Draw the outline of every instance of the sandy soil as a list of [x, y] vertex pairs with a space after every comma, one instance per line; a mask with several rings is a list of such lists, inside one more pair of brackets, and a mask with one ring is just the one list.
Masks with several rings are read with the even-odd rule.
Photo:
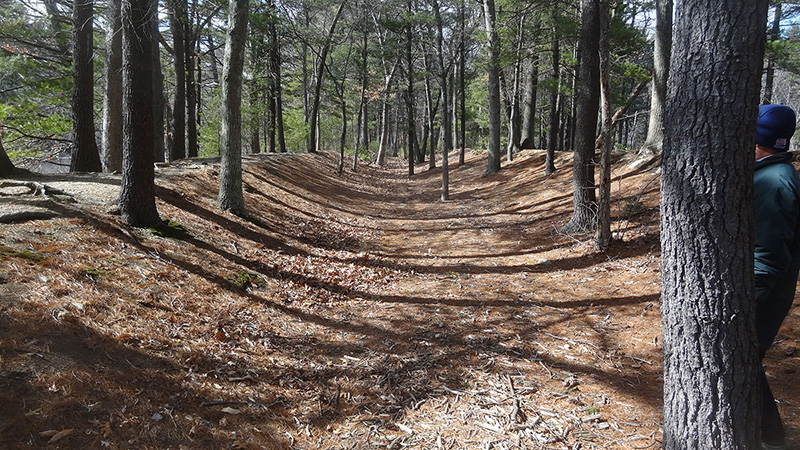
[[[28, 210], [45, 214], [12, 218], [0, 227], [0, 448], [127, 449], [289, 449], [401, 449], [650, 449], [660, 448], [661, 366], [659, 295], [658, 178], [651, 169], [633, 169], [625, 160], [615, 164], [612, 212], [616, 242], [608, 252], [594, 252], [590, 236], [566, 236], [555, 231], [570, 218], [572, 203], [569, 155], [559, 155], [554, 176], [543, 175], [543, 152], [527, 150], [496, 175], [484, 178], [485, 154], [468, 154], [466, 165], [451, 169], [451, 200], [439, 201], [440, 172], [426, 167], [410, 180], [400, 160], [386, 168], [364, 165], [337, 178], [334, 157], [328, 154], [248, 158], [244, 179], [249, 221], [221, 212], [215, 206], [217, 169], [212, 161], [192, 162], [158, 172], [158, 211], [174, 225], [160, 230], [131, 229], [108, 212], [119, 184], [116, 177], [64, 176], [0, 182], [0, 214]], [[800, 444], [799, 390], [796, 383], [798, 310], [793, 310], [766, 362], [794, 444]], [[49, 186], [45, 199], [31, 182]]]

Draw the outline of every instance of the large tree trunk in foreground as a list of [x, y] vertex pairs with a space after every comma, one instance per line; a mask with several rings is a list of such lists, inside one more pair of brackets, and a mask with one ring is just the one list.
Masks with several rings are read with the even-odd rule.
[[123, 154], [122, 175], [119, 204], [121, 215], [128, 224], [140, 226], [155, 226], [161, 223], [155, 204], [154, 161], [154, 126], [152, 82], [153, 71], [152, 42], [157, 6], [155, 0], [123, 0], [122, 8], [123, 56]]
[[713, 0], [687, 0], [677, 5], [675, 36], [668, 89], [661, 185], [662, 305], [664, 368], [664, 449], [759, 449], [760, 395], [757, 380], [760, 371], [755, 330], [752, 194], [754, 135], [764, 47], [767, 0], [735, 0], [724, 5]]
[[593, 231], [596, 225], [596, 199], [594, 173], [594, 161], [596, 130], [599, 101], [599, 60], [600, 4], [599, 0], [582, 0], [582, 29], [580, 39], [580, 63], [578, 84], [577, 101], [582, 107], [577, 110], [575, 144], [573, 166], [573, 215], [569, 222], [560, 231], [566, 233]]
[[226, 41], [222, 82], [222, 118], [220, 184], [218, 199], [219, 207], [224, 210], [228, 210], [237, 215], [245, 215], [246, 211], [244, 203], [242, 187], [242, 123], [241, 112], [242, 80], [247, 27], [248, 21], [248, 0], [229, 0], [229, 8], [228, 29]]
[[72, 101], [73, 135], [74, 148], [72, 154], [70, 170], [82, 172], [100, 172], [102, 168], [95, 136], [93, 103], [94, 99], [93, 58], [93, 0], [73, 0], [73, 71], [74, 85]]

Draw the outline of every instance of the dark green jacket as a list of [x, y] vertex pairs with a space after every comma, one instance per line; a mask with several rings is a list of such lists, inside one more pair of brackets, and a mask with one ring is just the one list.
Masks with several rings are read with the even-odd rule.
[[782, 301], [789, 301], [794, 295], [800, 263], [800, 180], [797, 172], [791, 163], [791, 154], [779, 153], [755, 162], [754, 181], [755, 253], [755, 282], [757, 302], [770, 301], [777, 296]]

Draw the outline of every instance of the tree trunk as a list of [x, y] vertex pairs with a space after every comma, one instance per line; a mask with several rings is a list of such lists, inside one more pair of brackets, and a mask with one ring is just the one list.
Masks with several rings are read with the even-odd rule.
[[313, 101], [310, 114], [310, 141], [309, 152], [314, 154], [317, 150], [318, 128], [318, 119], [322, 81], [323, 75], [323, 70], [328, 53], [330, 49], [331, 42], [335, 28], [344, 8], [345, 0], [342, 0], [336, 12], [327, 35], [325, 43], [320, 54], [316, 69]]
[[[539, 55], [535, 53], [530, 56], [530, 65], [525, 82], [525, 99], [523, 103], [523, 116], [521, 134], [521, 148], [526, 149], [531, 149], [535, 148], [534, 129], [537, 101], [539, 66]], [[538, 35], [539, 29], [538, 23], [534, 25], [534, 35]]]
[[459, 88], [460, 110], [460, 148], [458, 165], [460, 166], [465, 163], [466, 134], [466, 86], [465, 82], [466, 64], [466, 47], [465, 43], [466, 37], [465, 25], [466, 21], [465, 12], [466, 6], [463, 0], [459, 3], [459, 20], [460, 32], [458, 53], [459, 51]]
[[449, 153], [452, 148], [452, 124], [450, 110], [450, 104], [448, 86], [448, 78], [449, 72], [445, 65], [443, 42], [443, 24], [440, 12], [438, 0], [432, 0], [433, 10], [437, 26], [436, 43], [441, 94], [442, 98], [442, 116], [441, 114], [443, 143], [442, 154], [442, 177], [441, 200], [449, 200]]
[[154, 119], [154, 162], [164, 162], [166, 157], [165, 122], [164, 77], [161, 65], [158, 23], [157, 17], [155, 25], [152, 29], [153, 35], [152, 41], [153, 49], [152, 59], [153, 80], [153, 98], [152, 102]]
[[[426, 123], [428, 132], [424, 136], [425, 141], [422, 148], [429, 146], [429, 170], [435, 169], [436, 165], [435, 152], [437, 147], [438, 137], [435, 125], [435, 117], [437, 113], [439, 105], [439, 97], [438, 95], [435, 103], [433, 99], [433, 91], [430, 79], [430, 75], [426, 75], [425, 80], [426, 107], [427, 111], [427, 119]], [[433, 69], [430, 63], [430, 59], [425, 52], [424, 57], [425, 67], [428, 74], [432, 73]]]
[[656, 30], [654, 42], [654, 51], [653, 55], [654, 61], [651, 98], [650, 114], [647, 137], [640, 153], [645, 154], [657, 154], [661, 152], [663, 137], [663, 118], [666, 105], [667, 85], [669, 70], [672, 41], [673, 0], [656, 0]]
[[363, 35], [361, 69], [361, 83], [360, 100], [358, 116], [356, 148], [354, 152], [352, 170], [356, 172], [359, 154], [364, 150], [369, 148], [369, 138], [367, 126], [368, 122], [366, 109], [367, 103], [366, 93], [368, 81], [368, 70], [367, 66], [368, 60], [368, 29], [365, 27]]
[[222, 83], [221, 163], [220, 170], [220, 187], [218, 197], [218, 203], [220, 208], [241, 216], [246, 215], [242, 187], [242, 154], [241, 143], [242, 137], [241, 104], [243, 71], [249, 9], [249, 0], [229, 0], [228, 28], [226, 38]]
[[[249, 83], [250, 89], [249, 95], [250, 107], [250, 117], [249, 121], [250, 129], [250, 150], [252, 154], [257, 154], [261, 153], [260, 136], [260, 115], [257, 109], [262, 97], [261, 87], [256, 76], [253, 76]], [[258, 59], [256, 45], [251, 45], [251, 63], [255, 72], [255, 63], [254, 61]]]
[[73, 136], [74, 148], [72, 154], [70, 170], [74, 172], [100, 172], [102, 168], [95, 136], [93, 102], [94, 98], [93, 59], [93, 0], [73, 0], [73, 71], [74, 85], [72, 102]]
[[344, 91], [344, 80], [342, 80], [339, 92], [341, 111], [341, 126], [339, 146], [339, 160], [337, 166], [337, 174], [342, 176], [344, 164], [347, 129], [347, 114], [346, 99]]
[[599, 0], [582, 0], [580, 47], [580, 62], [577, 101], [583, 107], [578, 109], [576, 120], [576, 137], [573, 166], [573, 203], [574, 209], [572, 218], [560, 231], [564, 233], [585, 232], [593, 230], [596, 225], [596, 199], [594, 175], [594, 166], [595, 142], [599, 101], [599, 55], [600, 9]]
[[186, 151], [187, 157], [198, 157], [198, 152], [197, 110], [197, 85], [195, 77], [195, 70], [198, 58], [196, 57], [194, 32], [192, 23], [187, 21], [187, 28], [185, 33], [186, 41], [185, 49], [186, 89], [186, 126], [187, 144]]
[[760, 370], [755, 332], [753, 232], [753, 146], [765, 40], [767, 0], [720, 3], [707, 0], [687, 0], [678, 7], [668, 89], [661, 185], [662, 305], [664, 368], [664, 449], [759, 449], [760, 395], [757, 380]]
[[121, 171], [122, 165], [122, 63], [121, 0], [109, 0], [107, 14], [107, 25], [105, 46], [106, 54], [104, 69], [105, 90], [103, 116], [102, 145], [102, 164], [104, 172], [114, 172]]
[[207, 37], [207, 41], [208, 45], [210, 58], [209, 62], [211, 71], [211, 75], [213, 83], [216, 86], [219, 82], [219, 77], [217, 64], [217, 60], [214, 41], [210, 33]]
[[122, 17], [123, 135], [123, 156], [119, 206], [122, 218], [129, 224], [136, 226], [157, 226], [161, 223], [155, 202], [154, 161], [154, 137], [155, 133], [152, 97], [153, 77], [153, 47], [152, 42], [157, 15], [157, 3], [153, 0], [122, 0]]
[[275, 153], [277, 149], [276, 146], [276, 138], [277, 110], [275, 92], [276, 88], [275, 83], [275, 70], [273, 66], [274, 61], [273, 61], [271, 56], [272, 48], [272, 43], [270, 43], [268, 63], [267, 65], [269, 75], [268, 75], [266, 99], [267, 109], [267, 125], [265, 130], [267, 143], [268, 152]]
[[601, 18], [600, 53], [600, 81], [601, 109], [601, 135], [603, 143], [600, 149], [600, 177], [597, 220], [597, 228], [595, 236], [595, 248], [600, 251], [604, 251], [608, 249], [612, 239], [610, 210], [611, 184], [611, 151], [613, 144], [612, 124], [610, 98], [610, 61], [609, 0], [602, 0], [600, 10]]
[[483, 176], [490, 175], [499, 171], [501, 158], [500, 147], [500, 99], [498, 59], [499, 55], [499, 39], [495, 28], [496, 20], [494, 0], [485, 0], [483, 4], [488, 45], [487, 47], [488, 55], [487, 67], [488, 75], [488, 106], [489, 126], [488, 159], [487, 169]]
[[383, 166], [385, 163], [385, 156], [390, 143], [389, 140], [389, 133], [390, 129], [389, 124], [389, 93], [396, 71], [399, 66], [399, 58], [394, 64], [390, 72], [384, 75], [384, 82], [382, 96], [381, 121], [379, 149], [376, 158], [376, 162], [379, 166]]
[[280, 39], [277, 30], [276, 22], [278, 22], [276, 0], [271, 0], [270, 7], [270, 13], [272, 17], [269, 26], [272, 44], [270, 51], [270, 58], [273, 69], [274, 90], [273, 90], [275, 109], [275, 121], [277, 144], [277, 150], [281, 153], [287, 153], [283, 115], [282, 88], [281, 60]]
[[521, 80], [522, 57], [524, 38], [524, 27], [526, 15], [521, 15], [518, 23], [516, 57], [513, 66], [513, 79], [511, 89], [508, 95], [509, 99], [508, 128], [507, 161], [511, 162], [513, 158], [513, 154], [520, 150], [521, 125], [519, 107], [519, 95]]
[[545, 173], [548, 175], [553, 173], [556, 169], [554, 162], [556, 149], [558, 145], [558, 138], [560, 126], [559, 106], [561, 82], [560, 75], [560, 37], [557, 20], [558, 8], [558, 1], [553, 5], [553, 17], [554, 23], [553, 27], [552, 56], [552, 70], [553, 84], [550, 98], [549, 113], [549, 121], [547, 146], [545, 164]]
[[[771, 104], [772, 102], [774, 80], [775, 64], [773, 56], [769, 56], [767, 59], [767, 64], [764, 84], [762, 104]], [[771, 42], [776, 42], [780, 37], [780, 27], [782, 16], [782, 1], [779, 0], [775, 5], [774, 17], [769, 37]]]
[[170, 27], [173, 37], [175, 84], [175, 91], [172, 112], [172, 147], [170, 151], [170, 161], [186, 158], [186, 95], [184, 23], [187, 19], [187, 7], [186, 0], [170, 0], [171, 7], [170, 12]]
[[[408, 85], [406, 95], [407, 126], [408, 140], [408, 176], [410, 177], [414, 175], [416, 152], [414, 148], [415, 136], [414, 97], [414, 76], [413, 55], [412, 50], [413, 46], [412, 33], [412, 26], [410, 20], [406, 27], [406, 68]], [[407, 12], [410, 17], [413, 13], [413, 5], [412, 0], [407, 0]]]
[[8, 176], [12, 174], [15, 168], [12, 162], [8, 156], [2, 144], [2, 135], [0, 132], [0, 177]]

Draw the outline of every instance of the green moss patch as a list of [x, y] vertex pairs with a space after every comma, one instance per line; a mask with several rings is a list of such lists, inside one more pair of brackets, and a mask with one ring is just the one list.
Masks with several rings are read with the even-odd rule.
[[237, 288], [241, 290], [245, 291], [255, 286], [262, 285], [265, 283], [265, 280], [259, 276], [255, 274], [241, 272], [239, 273], [231, 274], [225, 277], [232, 284]]
[[32, 251], [27, 249], [19, 250], [15, 250], [11, 248], [7, 247], [0, 246], [0, 258], [16, 258], [23, 259], [35, 262], [39, 262], [45, 259], [45, 256], [40, 253]]
[[109, 277], [112, 273], [106, 270], [96, 268], [92, 266], [86, 266], [82, 271], [83, 274], [90, 278], [95, 279], [102, 277]]

